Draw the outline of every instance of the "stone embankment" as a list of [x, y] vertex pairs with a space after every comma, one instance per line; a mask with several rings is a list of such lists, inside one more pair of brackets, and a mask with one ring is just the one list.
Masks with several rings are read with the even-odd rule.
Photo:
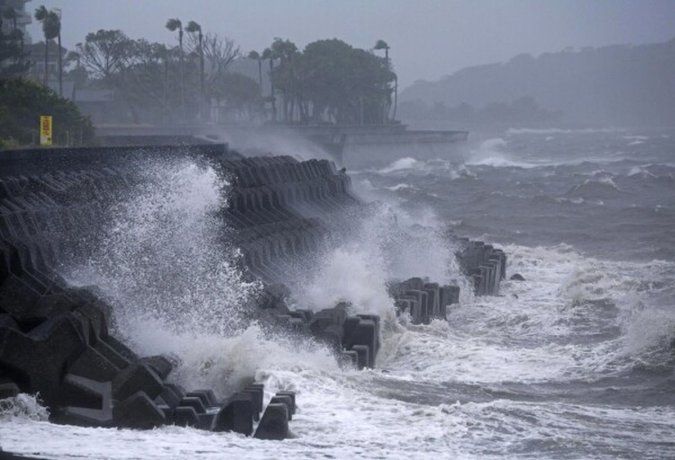
[[[107, 207], [137, 181], [138, 161], [189, 156], [208, 162], [228, 177], [231, 184], [229, 199], [222, 213], [228, 237], [242, 250], [243, 268], [265, 285], [257, 304], [261, 316], [286, 329], [313, 337], [333, 348], [341, 364], [373, 368], [380, 345], [380, 317], [373, 315], [351, 315], [349, 305], [341, 304], [318, 312], [288, 309], [289, 289], [282, 284], [297, 262], [315, 253], [334, 229], [333, 223], [362, 204], [350, 194], [350, 178], [325, 160], [298, 161], [290, 157], [244, 158], [224, 146], [164, 147], [51, 150], [0, 153], [0, 399], [21, 392], [39, 394], [55, 422], [145, 429], [170, 423], [217, 431], [233, 431], [266, 439], [282, 439], [288, 436], [289, 423], [296, 409], [295, 393], [289, 391], [266, 396], [262, 384], [252, 382], [220, 401], [210, 389], [185, 389], [171, 382], [174, 362], [163, 356], [139, 356], [119, 339], [124, 331], [115, 331], [114, 310], [92, 289], [71, 287], [58, 273], [65, 254], [73, 255], [96, 243]], [[414, 323], [428, 324], [433, 318], [445, 318], [447, 306], [458, 302], [459, 288], [415, 278], [388, 286], [400, 314], [410, 314]], [[505, 275], [505, 253], [484, 243], [461, 240], [457, 256], [463, 270], [473, 281], [477, 295], [496, 294]]]

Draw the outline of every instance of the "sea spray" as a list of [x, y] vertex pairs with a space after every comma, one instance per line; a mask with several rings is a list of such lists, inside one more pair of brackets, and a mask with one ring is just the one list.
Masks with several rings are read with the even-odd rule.
[[143, 320], [138, 322], [131, 336], [144, 335], [144, 351], [149, 354], [163, 353], [179, 358], [178, 365], [171, 374], [171, 380], [187, 387], [213, 389], [218, 397], [224, 398], [238, 390], [247, 383], [260, 371], [271, 372], [277, 370], [293, 370], [297, 372], [306, 369], [328, 372], [339, 372], [338, 364], [328, 347], [309, 338], [266, 328], [255, 322], [242, 329], [227, 335], [205, 332], [184, 333], [176, 334], [162, 324], [157, 324], [155, 320]]
[[31, 395], [23, 393], [17, 395], [9, 398], [0, 399], [0, 420], [10, 420], [17, 418], [39, 421], [46, 421], [49, 417], [49, 410], [40, 403], [39, 395]]
[[115, 309], [115, 318], [121, 332], [128, 330], [141, 317], [145, 316], [157, 319], [176, 331], [207, 331], [224, 333], [240, 328], [243, 320], [240, 307], [256, 292], [256, 283], [245, 283], [237, 266], [238, 250], [229, 244], [225, 237], [227, 229], [217, 213], [226, 200], [228, 183], [217, 175], [213, 168], [187, 160], [176, 160], [172, 162], [146, 162], [140, 166], [138, 183], [120, 200], [109, 208], [106, 229], [99, 245], [83, 265], [72, 270], [70, 276], [78, 284], [95, 284], [111, 299]]
[[386, 284], [391, 280], [415, 277], [428, 277], [431, 281], [445, 283], [458, 278], [451, 244], [442, 237], [438, 224], [430, 213], [421, 213], [425, 219], [416, 218], [388, 204], [376, 203], [371, 205], [368, 212], [357, 221], [349, 233], [340, 240], [335, 247], [327, 249], [319, 256], [316, 268], [311, 272], [304, 274], [310, 277], [309, 281], [298, 282], [299, 293], [298, 301], [307, 308], [325, 308], [342, 301], [351, 302], [354, 313], [378, 314], [384, 317], [393, 312], [393, 302], [387, 293]]
[[166, 354], [176, 361], [171, 379], [189, 388], [211, 388], [223, 398], [236, 390], [260, 369], [297, 368], [299, 363], [337, 371], [337, 363], [328, 349], [312, 340], [288, 335], [252, 322], [248, 314], [260, 289], [259, 283], [245, 281], [239, 269], [239, 250], [231, 244], [227, 222], [218, 214], [228, 198], [229, 183], [210, 166], [185, 159], [146, 163], [140, 164], [136, 185], [109, 208], [105, 231], [99, 246], [93, 249], [84, 263], [69, 270], [69, 279], [80, 285], [96, 285], [113, 305], [117, 334], [123, 335], [140, 355]]

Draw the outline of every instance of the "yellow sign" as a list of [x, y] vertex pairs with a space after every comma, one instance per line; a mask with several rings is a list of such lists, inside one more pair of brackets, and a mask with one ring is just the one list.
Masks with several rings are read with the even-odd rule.
[[52, 116], [40, 116], [40, 145], [45, 146], [52, 146]]

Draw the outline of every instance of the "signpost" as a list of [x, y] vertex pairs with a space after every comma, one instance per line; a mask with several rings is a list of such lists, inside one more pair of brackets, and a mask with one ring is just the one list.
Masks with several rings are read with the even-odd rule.
[[52, 146], [52, 116], [44, 115], [40, 117], [40, 146]]

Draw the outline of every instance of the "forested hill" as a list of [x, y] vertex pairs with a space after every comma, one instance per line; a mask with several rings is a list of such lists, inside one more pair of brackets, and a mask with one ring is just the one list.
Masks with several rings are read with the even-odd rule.
[[430, 106], [441, 103], [451, 108], [465, 102], [477, 108], [495, 102], [508, 103], [525, 96], [533, 98], [542, 109], [561, 112], [564, 120], [573, 122], [633, 125], [672, 125], [675, 121], [675, 38], [669, 42], [636, 46], [621, 45], [546, 53], [536, 57], [526, 54], [519, 55], [505, 63], [484, 65], [466, 68], [435, 82], [418, 81], [401, 93], [400, 100], [404, 102], [422, 102]]

